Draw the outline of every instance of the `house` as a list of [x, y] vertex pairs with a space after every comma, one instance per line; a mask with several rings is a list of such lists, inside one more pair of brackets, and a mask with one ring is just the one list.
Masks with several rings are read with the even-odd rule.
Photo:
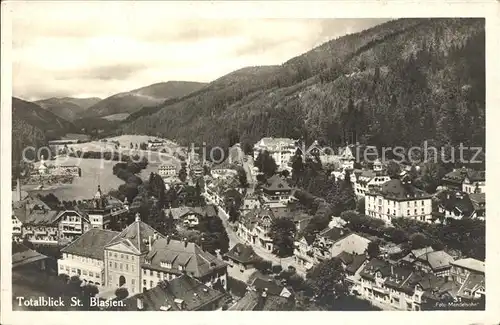
[[368, 259], [367, 255], [365, 254], [352, 254], [344, 251], [339, 254], [335, 257], [341, 261], [343, 269], [344, 269], [347, 275], [348, 280], [350, 278], [349, 277], [354, 275], [360, 270], [363, 265]]
[[232, 306], [227, 310], [232, 311], [280, 311], [293, 310], [294, 300], [292, 299], [279, 296], [272, 295], [268, 295], [265, 293], [259, 293], [255, 291], [247, 291], [245, 295]]
[[294, 241], [294, 259], [297, 264], [304, 267], [304, 268], [309, 269], [313, 267], [316, 261], [315, 260], [314, 247], [313, 245], [316, 238], [312, 235], [305, 235]]
[[355, 168], [355, 164], [367, 161], [370, 161], [370, 158], [378, 157], [377, 147], [373, 146], [369, 146], [358, 144], [351, 144], [339, 149], [339, 154], [340, 164], [340, 168], [344, 170], [352, 170]]
[[284, 286], [279, 284], [273, 279], [265, 279], [258, 277], [256, 277], [249, 286], [249, 290], [255, 291], [260, 294], [265, 294], [265, 296], [276, 296], [286, 298], [292, 298], [292, 293]]
[[21, 243], [12, 242], [12, 269], [27, 268], [34, 268], [38, 270], [45, 270], [48, 257], [38, 252], [27, 247]]
[[256, 254], [251, 246], [238, 243], [225, 254], [225, 256], [229, 262], [229, 266], [238, 268], [242, 272], [245, 270], [253, 268], [255, 263], [261, 258]]
[[158, 139], [154, 139], [152, 140], [148, 140], [148, 142], [147, 146], [149, 150], [157, 150], [165, 145], [165, 141]]
[[456, 169], [446, 174], [442, 179], [442, 185], [451, 190], [460, 191], [467, 193], [485, 193], [485, 171], [478, 171], [464, 167], [463, 168]]
[[486, 188], [485, 181], [486, 183], [485, 171], [482, 171], [468, 170], [462, 184], [462, 191], [469, 194], [474, 193], [485, 193]]
[[121, 232], [117, 232], [100, 229], [92, 229], [87, 232], [61, 250], [63, 257], [58, 260], [58, 274], [78, 275], [85, 282], [101, 286], [108, 290], [113, 290], [120, 287], [126, 288], [131, 295], [136, 294], [155, 287], [160, 281], [173, 279], [185, 274], [195, 278], [209, 287], [218, 284], [225, 288], [227, 284], [226, 273], [227, 265], [209, 253], [202, 250], [198, 245], [185, 241], [179, 241], [163, 237], [154, 229], [140, 220], [137, 216], [135, 221]]
[[226, 296], [221, 292], [212, 288], [208, 287], [199, 281], [186, 275], [183, 275], [174, 279], [162, 281], [156, 286], [143, 292], [127, 298], [123, 302], [123, 307], [117, 310], [140, 311], [208, 311], [220, 309], [225, 300]]
[[177, 221], [181, 221], [183, 224], [189, 228], [194, 228], [198, 226], [201, 219], [204, 218], [210, 218], [217, 217], [218, 213], [217, 207], [214, 205], [209, 205], [201, 207], [186, 207], [172, 208], [165, 211], [167, 215]]
[[[25, 239], [34, 244], [66, 244], [85, 232], [90, 228], [90, 220], [87, 214], [76, 208], [66, 208], [62, 207], [54, 208], [49, 207], [46, 203], [37, 198], [27, 197], [25, 200], [14, 203], [12, 220], [13, 224], [14, 235], [18, 240]], [[19, 229], [21, 229], [21, 233], [19, 235]]]
[[459, 286], [456, 282], [447, 280], [446, 278], [438, 277], [433, 274], [413, 270], [407, 266], [395, 265], [386, 261], [375, 258], [366, 264], [360, 274], [361, 278], [360, 293], [361, 298], [372, 301], [376, 301], [389, 307], [399, 310], [424, 310], [430, 306], [435, 306], [435, 303], [454, 297], [458, 291]]
[[388, 175], [384, 175], [380, 172], [369, 170], [363, 170], [359, 173], [355, 174], [356, 176], [354, 184], [354, 188], [355, 194], [359, 197], [365, 197], [365, 194], [369, 191], [371, 187], [377, 187], [387, 182], [391, 179]]
[[92, 228], [108, 229], [112, 220], [116, 220], [129, 212], [128, 206], [119, 200], [111, 196], [103, 194], [99, 184], [98, 188], [93, 198], [77, 202], [77, 208], [88, 215]]
[[267, 151], [277, 164], [278, 169], [282, 169], [286, 168], [289, 164], [296, 151], [297, 147], [297, 140], [286, 138], [278, 138], [266, 137], [257, 142], [254, 146], [254, 150], [253, 157], [255, 161], [261, 152]]
[[173, 177], [177, 176], [178, 172], [177, 170], [177, 166], [173, 164], [163, 164], [158, 167], [158, 173], [162, 178], [166, 178]]
[[268, 208], [263, 207], [261, 208], [252, 210], [241, 217], [238, 226], [237, 235], [246, 242], [253, 246], [258, 246], [270, 252], [273, 252], [273, 245], [272, 240], [269, 236], [269, 232], [273, 221], [276, 218], [273, 212]]
[[418, 255], [413, 263], [415, 269], [420, 270], [426, 273], [431, 273], [437, 276], [447, 277], [450, 273], [451, 265], [450, 263], [454, 261], [454, 258], [442, 250], [438, 251], [429, 251], [422, 254]]
[[250, 192], [252, 193], [247, 192], [243, 198], [243, 200], [242, 204], [240, 208], [241, 212], [244, 214], [249, 211], [261, 207], [261, 203], [259, 197], [255, 192]]
[[227, 160], [229, 164], [234, 164], [241, 165], [246, 156], [244, 152], [241, 147], [241, 143], [236, 143], [231, 147], [229, 148], [228, 153], [228, 160]]
[[333, 228], [329, 229], [325, 229], [318, 235], [314, 244], [314, 252], [316, 261], [320, 262], [327, 259], [333, 258], [344, 252], [351, 254], [359, 255], [364, 254], [370, 242], [370, 240], [358, 234], [354, 233], [342, 228]]
[[262, 204], [271, 207], [286, 207], [289, 202], [290, 202], [292, 193], [292, 189], [284, 179], [277, 175], [271, 176], [262, 187]]
[[485, 199], [485, 193], [470, 193], [468, 196], [472, 203], [473, 207], [475, 211], [475, 218], [477, 218], [484, 221], [485, 219], [485, 211], [486, 213], [485, 204], [486, 206]]
[[407, 177], [402, 180], [398, 179], [391, 179], [390, 181], [383, 183], [380, 187], [372, 189], [366, 193], [365, 210], [365, 214], [369, 216], [381, 219], [390, 225], [392, 218], [410, 218], [418, 221], [431, 222], [433, 218], [432, 215], [432, 197], [428, 194], [412, 185], [411, 181]]
[[219, 286], [227, 290], [227, 264], [204, 250], [199, 246], [186, 240], [181, 241], [172, 239], [168, 237], [164, 238], [159, 237], [150, 241], [151, 245], [147, 253], [144, 257], [144, 261], [141, 267], [142, 288], [151, 288], [155, 286], [159, 280], [171, 279], [185, 274], [198, 280], [210, 287]]
[[484, 299], [485, 295], [485, 262], [471, 258], [465, 258], [451, 262], [452, 267], [450, 273], [452, 278], [461, 285], [458, 295], [459, 296], [465, 299], [471, 300]]
[[476, 211], [470, 199], [468, 194], [463, 192], [454, 192], [449, 190], [439, 193], [438, 197], [439, 201], [438, 208], [438, 212], [437, 216], [440, 216], [444, 218], [461, 219], [466, 218], [468, 219], [476, 217]]

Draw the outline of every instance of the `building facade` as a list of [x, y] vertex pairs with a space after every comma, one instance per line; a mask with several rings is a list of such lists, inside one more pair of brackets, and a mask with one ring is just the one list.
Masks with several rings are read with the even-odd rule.
[[390, 225], [392, 218], [410, 218], [418, 221], [427, 222], [432, 222], [432, 196], [414, 187], [410, 182], [397, 179], [392, 179], [379, 187], [366, 193], [365, 210], [365, 214], [372, 217], [378, 218]]
[[258, 155], [262, 152], [267, 151], [276, 163], [279, 169], [282, 169], [288, 166], [297, 149], [297, 140], [286, 138], [275, 138], [267, 137], [262, 139], [254, 145], [254, 159], [257, 159]]

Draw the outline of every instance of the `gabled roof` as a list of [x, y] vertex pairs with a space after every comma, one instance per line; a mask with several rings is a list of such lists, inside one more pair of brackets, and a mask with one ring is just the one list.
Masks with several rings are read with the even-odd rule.
[[444, 251], [440, 251], [427, 252], [417, 257], [417, 261], [418, 260], [422, 262], [428, 262], [430, 266], [433, 270], [438, 270], [450, 266], [450, 263], [454, 261], [453, 257], [448, 254]]
[[[166, 238], [160, 238], [152, 242], [151, 251], [147, 254], [145, 258], [147, 262], [142, 267], [160, 270], [166, 270], [180, 273], [184, 272], [189, 275], [198, 278], [203, 276], [217, 269], [226, 267], [225, 263], [208, 252], [204, 251], [197, 245], [191, 242], [187, 242]], [[171, 264], [170, 268], [166, 268], [166, 264]], [[180, 266], [184, 270], [179, 270]]]
[[21, 223], [25, 224], [41, 226], [44, 225], [50, 225], [54, 223], [57, 219], [59, 211], [51, 208], [44, 202], [41, 199], [34, 197], [29, 196], [22, 201], [18, 201], [13, 204], [13, 213], [18, 219]]
[[468, 258], [463, 258], [465, 259], [461, 259], [451, 262], [450, 264], [458, 266], [469, 269], [475, 271], [483, 273], [485, 272], [485, 265], [484, 261], [476, 260], [478, 259]]
[[342, 228], [334, 227], [335, 228], [331, 228], [325, 229], [319, 233], [319, 237], [322, 237], [326, 239], [334, 242], [344, 237], [350, 233], [350, 231], [346, 229]]
[[260, 293], [265, 291], [268, 295], [272, 295], [279, 296], [282, 292], [284, 288], [285, 287], [275, 282], [277, 281], [271, 279], [263, 279], [257, 276], [251, 284], [256, 290]]
[[432, 198], [429, 194], [413, 186], [410, 182], [406, 183], [399, 179], [391, 179], [380, 186], [379, 192], [386, 198], [391, 199], [402, 200], [415, 198], [416, 199], [421, 199]]
[[[217, 290], [208, 287], [199, 281], [186, 275], [183, 275], [172, 280], [163, 282], [159, 285], [142, 293], [131, 297], [124, 300], [124, 305], [127, 310], [138, 310], [137, 303], [140, 299], [143, 303], [143, 310], [148, 311], [160, 311], [166, 309], [169, 311], [178, 311], [183, 310], [190, 311], [200, 310], [205, 305], [216, 302], [224, 297], [223, 293]], [[182, 309], [178, 305], [182, 300]]]
[[140, 254], [144, 253], [148, 251], [148, 241], [156, 236], [162, 237], [158, 232], [150, 226], [140, 220], [140, 218], [135, 218], [137, 219], [116, 236], [106, 245], [108, 247], [120, 243], [130, 247], [135, 250]]
[[23, 265], [36, 262], [42, 260], [47, 259], [48, 257], [36, 251], [31, 249], [24, 245], [16, 242], [12, 242], [12, 268]]
[[225, 255], [229, 258], [237, 261], [244, 264], [251, 263], [261, 258], [256, 254], [251, 246], [238, 243], [227, 253]]
[[370, 279], [374, 279], [375, 277], [375, 273], [377, 272], [381, 272], [382, 276], [386, 277], [391, 274], [390, 264], [388, 262], [375, 258], [374, 258], [368, 262], [363, 269], [360, 274], [361, 276], [362, 277]]
[[114, 238], [119, 234], [119, 232], [108, 230], [94, 228], [89, 230], [72, 242], [62, 249], [61, 252], [100, 260], [104, 260], [104, 247]]

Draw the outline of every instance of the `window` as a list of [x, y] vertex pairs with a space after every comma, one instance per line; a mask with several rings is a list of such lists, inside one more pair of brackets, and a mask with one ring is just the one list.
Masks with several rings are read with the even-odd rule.
[[124, 258], [123, 254], [121, 254], [120, 257], [122, 260]]
[[87, 275], [87, 271], [85, 270], [82, 271], [82, 272], [85, 277]]
[[134, 260], [134, 256], [132, 254], [131, 259], [133, 262]]
[[125, 264], [125, 268], [127, 272], [129, 268], [128, 269], [128, 264]]
[[135, 284], [135, 279], [131, 279], [131, 283], [133, 287]]
[[62, 265], [59, 265], [59, 269], [62, 270], [64, 269], [64, 265], [60, 264]]
[[117, 253], [114, 253], [114, 258], [117, 258]]
[[128, 259], [128, 255], [125, 255], [125, 259], [129, 260]]
[[157, 277], [160, 278], [160, 274], [162, 273], [158, 272], [157, 273]]
[[94, 275], [92, 271], [89, 271], [89, 276], [93, 277]]
[[70, 270], [71, 269], [67, 266], [66, 265], [65, 270], [69, 272]]
[[146, 288], [147, 284], [147, 282], [144, 278], [143, 282], [143, 286], [145, 286]]
[[99, 273], [96, 272], [95, 274], [95, 278], [100, 278], [100, 277]]
[[146, 269], [143, 269], [143, 274], [146, 275], [147, 271]]
[[118, 269], [117, 262], [114, 262], [114, 268], [117, 269]]
[[112, 267], [112, 262], [110, 260], [109, 264], [109, 267]]
[[153, 288], [153, 281], [150, 281], [150, 288]]
[[153, 276], [153, 272], [154, 271], [150, 270], [150, 276]]

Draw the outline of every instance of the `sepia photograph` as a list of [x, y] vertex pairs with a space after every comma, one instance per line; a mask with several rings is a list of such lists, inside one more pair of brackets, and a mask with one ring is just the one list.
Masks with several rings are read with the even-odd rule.
[[[380, 12], [375, 18], [317, 17], [173, 17], [171, 12], [133, 2], [37, 2], [20, 4], [10, 11], [12, 45], [10, 56], [12, 94], [7, 108], [2, 96], [2, 117], [11, 113], [11, 123], [2, 118], [2, 130], [10, 134], [9, 158], [2, 150], [2, 166], [10, 159], [10, 182], [2, 177], [10, 202], [2, 195], [2, 207], [10, 205], [10, 216], [2, 215], [2, 245], [8, 240], [9, 250], [2, 255], [2, 285], [7, 282], [13, 311], [414, 311], [486, 311], [486, 17], [400, 17]], [[488, 218], [499, 216], [489, 208]]]

